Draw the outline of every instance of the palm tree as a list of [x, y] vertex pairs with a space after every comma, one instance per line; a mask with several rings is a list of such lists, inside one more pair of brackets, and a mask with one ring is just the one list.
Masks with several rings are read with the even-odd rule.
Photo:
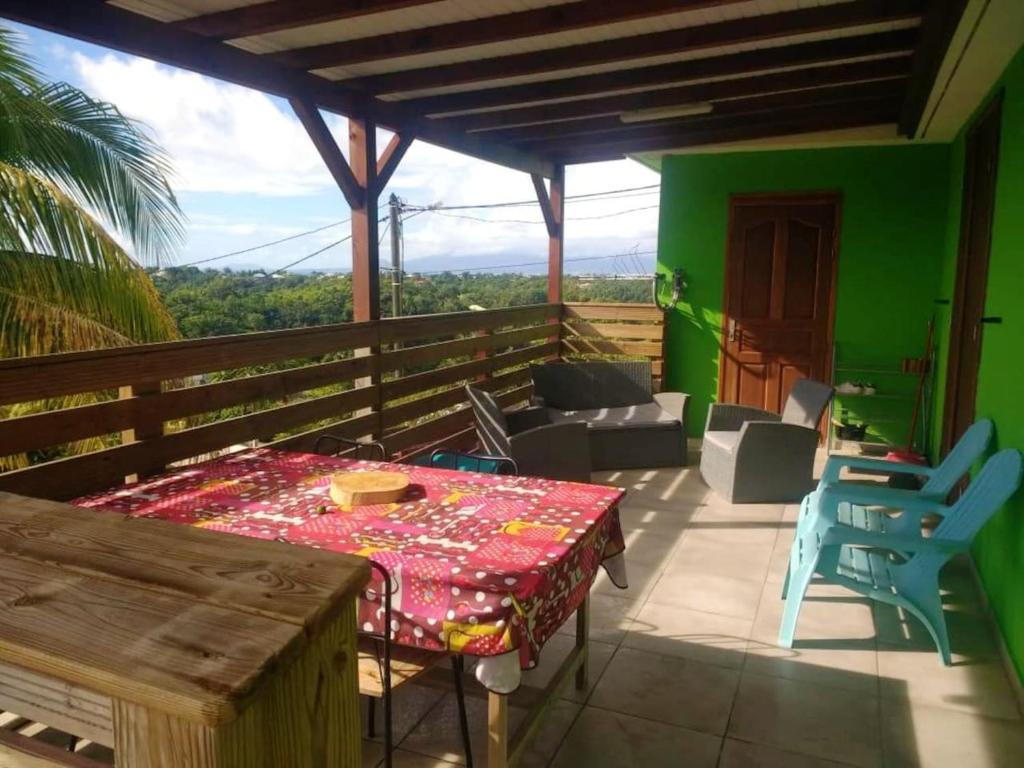
[[119, 241], [127, 242], [143, 264], [169, 258], [183, 240], [183, 216], [168, 182], [170, 167], [166, 156], [139, 124], [121, 114], [114, 106], [94, 99], [66, 83], [43, 82], [14, 32], [0, 27], [0, 357], [42, 354], [178, 338], [176, 326], [146, 272]]

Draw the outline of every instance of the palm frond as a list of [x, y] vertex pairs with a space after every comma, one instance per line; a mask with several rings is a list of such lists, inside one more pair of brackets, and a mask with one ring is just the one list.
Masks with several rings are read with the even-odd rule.
[[47, 354], [72, 349], [81, 350], [174, 339], [179, 337], [175, 324], [147, 275], [139, 268], [104, 270], [48, 256], [3, 251], [0, 255], [0, 357]]
[[167, 157], [139, 124], [127, 118], [111, 105], [91, 98], [78, 89], [64, 83], [52, 83], [7, 96], [0, 114], [0, 160], [56, 182], [71, 197], [94, 212], [132, 242], [135, 250], [143, 260], [168, 260], [179, 247], [183, 239], [182, 213], [167, 180], [172, 172]]

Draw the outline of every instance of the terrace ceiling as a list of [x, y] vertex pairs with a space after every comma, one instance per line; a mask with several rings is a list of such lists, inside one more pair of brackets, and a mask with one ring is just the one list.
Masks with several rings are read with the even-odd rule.
[[558, 164], [613, 159], [630, 153], [768, 137], [898, 124], [901, 134], [913, 138], [943, 57], [967, 0], [109, 0], [0, 0], [0, 15], [107, 46], [252, 87], [330, 111], [361, 118], [441, 146], [549, 177]]

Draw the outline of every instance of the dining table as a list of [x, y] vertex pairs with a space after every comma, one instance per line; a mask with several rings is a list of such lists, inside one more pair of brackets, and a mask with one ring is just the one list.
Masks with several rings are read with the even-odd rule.
[[[357, 610], [359, 631], [387, 633], [396, 644], [474, 657], [474, 676], [488, 691], [488, 768], [503, 768], [514, 763], [560, 687], [574, 675], [577, 687], [586, 687], [589, 592], [602, 566], [613, 584], [626, 589], [625, 544], [617, 507], [626, 493], [621, 488], [520, 476], [511, 476], [258, 448], [169, 469], [164, 473], [74, 500], [74, 504], [132, 517], [155, 518], [230, 534], [274, 540], [369, 558], [383, 567], [391, 579], [391, 614], [385, 616], [383, 583], [377, 571], [360, 596]], [[522, 671], [536, 668], [546, 643], [574, 613], [577, 617], [575, 646], [510, 738], [508, 698], [522, 683]], [[330, 494], [331, 479], [338, 472], [392, 471], [408, 475], [405, 494], [392, 503], [350, 507], [336, 505]]]

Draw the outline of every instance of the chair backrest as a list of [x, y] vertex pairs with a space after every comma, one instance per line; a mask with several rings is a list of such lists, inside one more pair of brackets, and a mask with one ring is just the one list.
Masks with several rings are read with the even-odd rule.
[[782, 422], [816, 429], [823, 413], [834, 393], [834, 389], [830, 386], [820, 382], [805, 378], [795, 382], [785, 404], [781, 417]]
[[[999, 510], [1019, 488], [1022, 476], [1022, 460], [1020, 452], [1015, 449], [1004, 449], [991, 457], [971, 482], [967, 489], [951, 507], [933, 532], [933, 538], [953, 542], [970, 542], [995, 512]], [[915, 555], [904, 567], [908, 570], [940, 568], [951, 556], [946, 554], [928, 552]]]
[[470, 472], [510, 476], [519, 475], [518, 465], [512, 457], [481, 455], [445, 448], [435, 449], [430, 456], [429, 465], [435, 467]]
[[994, 429], [993, 421], [986, 419], [981, 419], [975, 423], [965, 432], [932, 474], [921, 490], [924, 493], [944, 498], [949, 495], [953, 488], [983, 454], [991, 439]]
[[652, 365], [649, 360], [641, 361], [598, 361], [552, 362], [531, 366], [531, 375], [534, 386], [534, 394], [543, 398], [546, 406], [562, 410], [588, 410], [602, 408], [622, 407], [652, 402]]
[[479, 389], [470, 385], [466, 385], [465, 389], [474, 414], [477, 434], [488, 453], [504, 456], [510, 456], [510, 447], [508, 423], [500, 406], [491, 393]]

